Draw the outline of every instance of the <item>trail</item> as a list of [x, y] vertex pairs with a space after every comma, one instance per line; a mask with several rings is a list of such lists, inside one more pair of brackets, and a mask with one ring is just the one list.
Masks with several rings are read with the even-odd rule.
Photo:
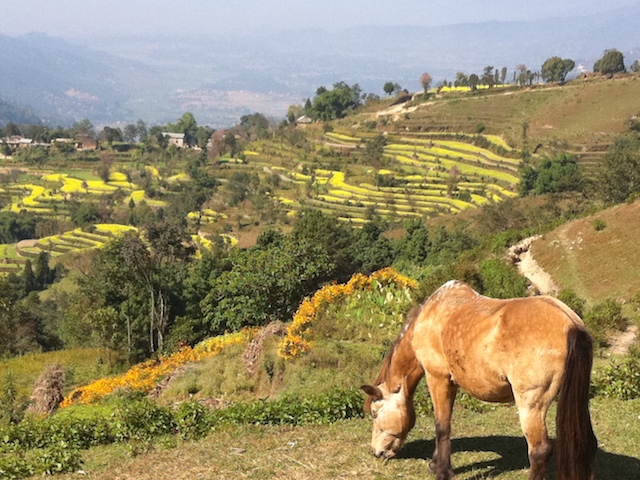
[[535, 236], [524, 239], [508, 249], [508, 258], [513, 264], [517, 266], [519, 272], [528, 279], [535, 291], [542, 295], [551, 295], [555, 296], [558, 292], [559, 288], [552, 278], [547, 272], [543, 270], [534, 258], [530, 250], [532, 244], [535, 239], [540, 238], [540, 236]]
[[[531, 246], [534, 241], [542, 236], [535, 236], [524, 239], [508, 249], [508, 258], [513, 264], [517, 266], [519, 272], [529, 280], [536, 294], [556, 296], [559, 290], [559, 287], [548, 273], [544, 271], [533, 257], [531, 250]], [[638, 325], [633, 324], [629, 324], [625, 331], [619, 332], [611, 337], [609, 351], [610, 355], [625, 355], [629, 349], [636, 341], [639, 331]]]

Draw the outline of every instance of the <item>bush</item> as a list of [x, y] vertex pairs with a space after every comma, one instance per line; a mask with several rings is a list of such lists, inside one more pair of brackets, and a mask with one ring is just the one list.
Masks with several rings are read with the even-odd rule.
[[622, 314], [622, 306], [620, 302], [610, 299], [593, 306], [584, 316], [584, 320], [587, 327], [597, 344], [602, 347], [607, 346], [607, 334], [613, 331], [623, 330], [626, 326], [627, 320]]
[[363, 402], [362, 393], [356, 389], [338, 389], [325, 394], [302, 398], [291, 396], [284, 396], [277, 400], [269, 402], [263, 400], [247, 403], [237, 403], [226, 409], [213, 412], [216, 423], [278, 425], [287, 424], [295, 425], [310, 424], [326, 424], [346, 419], [363, 416]]
[[601, 231], [605, 229], [607, 225], [606, 224], [603, 220], [599, 219], [595, 219], [592, 221], [592, 225], [593, 225], [595, 230], [597, 231]]
[[213, 423], [212, 419], [208, 409], [198, 402], [194, 401], [182, 403], [179, 408], [175, 413], [175, 421], [178, 432], [182, 438], [189, 440], [193, 440], [201, 438], [207, 435], [211, 430]]
[[582, 318], [584, 314], [584, 309], [586, 301], [578, 296], [573, 290], [563, 289], [558, 293], [557, 298], [564, 303], [570, 308], [577, 314]]
[[146, 399], [129, 405], [125, 405], [118, 408], [111, 416], [110, 421], [115, 441], [124, 441], [135, 440], [147, 442], [159, 436], [177, 432], [176, 423], [173, 414], [168, 408], [161, 407]]
[[62, 442], [52, 445], [41, 451], [34, 461], [35, 472], [44, 475], [52, 475], [58, 473], [76, 472], [82, 464], [82, 460], [78, 451], [72, 448], [64, 442]]
[[640, 359], [629, 357], [621, 363], [612, 363], [603, 371], [596, 375], [593, 381], [593, 389], [596, 394], [623, 400], [627, 400], [636, 398], [640, 398]]
[[491, 259], [480, 262], [480, 271], [483, 287], [483, 294], [491, 297], [504, 299], [509, 298], [523, 297], [527, 295], [527, 288], [528, 282], [526, 278], [518, 274], [517, 270], [512, 266], [499, 259]]
[[118, 405], [111, 414], [93, 413], [93, 418], [78, 418], [63, 414], [52, 416], [43, 421], [29, 416], [19, 424], [0, 428], [0, 478], [17, 479], [37, 474], [49, 474], [75, 471], [81, 466], [81, 459], [78, 451], [92, 446], [117, 442], [127, 442], [135, 448], [140, 444], [146, 445], [153, 440], [171, 434], [179, 434], [186, 439], [196, 439], [206, 435], [218, 424], [253, 424], [276, 425], [326, 424], [345, 419], [363, 416], [363, 400], [361, 392], [355, 389], [342, 389], [319, 395], [304, 398], [288, 396], [269, 402], [263, 400], [247, 403], [237, 403], [226, 409], [211, 412], [205, 407], [195, 402], [186, 402], [176, 411], [156, 405], [148, 400], [133, 400], [129, 403]]

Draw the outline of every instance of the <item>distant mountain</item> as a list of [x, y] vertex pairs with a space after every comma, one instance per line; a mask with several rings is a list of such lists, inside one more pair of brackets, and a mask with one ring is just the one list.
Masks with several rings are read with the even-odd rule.
[[185, 38], [169, 37], [92, 38], [71, 42], [38, 34], [18, 38], [0, 37], [0, 96], [10, 101], [30, 106], [47, 117], [68, 121], [88, 118], [96, 124], [134, 121], [140, 118], [151, 124], [175, 121], [184, 111], [191, 111], [199, 121], [217, 127], [236, 123], [241, 115], [256, 111], [283, 118], [288, 104], [301, 102], [313, 96], [317, 87], [343, 81], [360, 84], [364, 91], [382, 94], [382, 85], [389, 80], [411, 90], [418, 90], [420, 73], [430, 72], [436, 83], [444, 79], [453, 80], [457, 71], [480, 74], [484, 66], [507, 67], [510, 80], [517, 65], [524, 64], [535, 72], [550, 55], [570, 58], [589, 71], [605, 49], [616, 48], [624, 53], [627, 66], [640, 57], [640, 37], [636, 34], [640, 20], [639, 4], [596, 15], [525, 22], [493, 22], [444, 26], [433, 28], [409, 26], [401, 27], [365, 26], [334, 32], [319, 30], [238, 33], [234, 36]]
[[30, 107], [21, 107], [6, 101], [0, 98], [0, 126], [3, 126], [10, 122], [18, 124], [38, 124], [42, 123], [42, 118], [35, 113]]
[[137, 75], [146, 68], [130, 61], [118, 58], [42, 34], [31, 34], [16, 38], [0, 36], [0, 94], [9, 101], [29, 105], [50, 121], [68, 123], [85, 117], [97, 122], [117, 121], [127, 114], [120, 106], [131, 94], [135, 94], [134, 90], [129, 88], [125, 80], [127, 75], [134, 71]]

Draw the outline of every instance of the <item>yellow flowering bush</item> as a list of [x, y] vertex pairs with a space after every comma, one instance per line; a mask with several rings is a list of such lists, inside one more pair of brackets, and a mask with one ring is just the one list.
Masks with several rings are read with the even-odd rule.
[[308, 339], [312, 325], [320, 311], [330, 304], [359, 291], [370, 289], [374, 282], [384, 286], [394, 283], [402, 288], [411, 289], [417, 289], [417, 283], [413, 280], [398, 273], [390, 267], [377, 271], [368, 277], [360, 273], [354, 274], [346, 284], [330, 284], [317, 291], [311, 298], [307, 298], [302, 302], [294, 316], [293, 320], [287, 329], [287, 334], [279, 346], [278, 354], [281, 358], [288, 359], [296, 358], [309, 351], [313, 346], [312, 342]]
[[77, 404], [87, 404], [96, 402], [119, 389], [128, 389], [146, 393], [150, 391], [164, 378], [178, 367], [188, 362], [196, 362], [216, 355], [226, 347], [231, 345], [246, 343], [257, 334], [257, 328], [248, 328], [237, 332], [207, 339], [194, 347], [185, 346], [169, 356], [161, 356], [156, 360], [150, 360], [133, 366], [124, 374], [97, 380], [87, 385], [75, 389], [61, 402], [61, 408]]

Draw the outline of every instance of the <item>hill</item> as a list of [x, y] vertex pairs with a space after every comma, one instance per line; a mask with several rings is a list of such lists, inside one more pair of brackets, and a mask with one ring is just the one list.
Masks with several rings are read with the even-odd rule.
[[620, 205], [597, 213], [587, 217], [569, 222], [548, 233], [533, 243], [532, 249], [534, 256], [543, 268], [550, 273], [561, 288], [572, 289], [580, 296], [592, 302], [599, 302], [611, 297], [626, 302], [637, 298], [640, 281], [638, 274], [640, 263], [640, 251], [637, 247], [637, 240], [639, 234], [637, 218], [640, 213], [640, 200], [629, 204]]
[[143, 66], [57, 38], [35, 33], [16, 38], [0, 35], [0, 71], [3, 81], [0, 93], [7, 101], [27, 105], [36, 110], [41, 118], [51, 124], [70, 123], [87, 117], [96, 123], [116, 122], [128, 117], [122, 106], [123, 101], [137, 88], [144, 84], [147, 88], [152, 84], [153, 75]]

